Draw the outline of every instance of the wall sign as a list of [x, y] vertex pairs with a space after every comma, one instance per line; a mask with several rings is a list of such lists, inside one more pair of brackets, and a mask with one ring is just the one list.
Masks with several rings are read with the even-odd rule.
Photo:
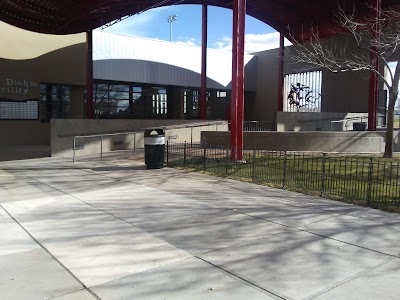
[[[4, 78], [6, 79], [0, 80], [0, 120], [38, 120], [39, 116], [39, 99], [37, 99], [39, 95], [39, 84], [37, 83], [22, 79]], [[32, 92], [38, 94], [33, 96]]]
[[38, 99], [18, 100], [14, 100], [4, 99], [0, 98], [0, 120], [38, 120], [39, 116], [39, 110]]
[[25, 80], [20, 80], [8, 78], [7, 78], [2, 82], [0, 84], [0, 93], [4, 96], [27, 96], [31, 89], [35, 89], [38, 88], [38, 83], [32, 82]]

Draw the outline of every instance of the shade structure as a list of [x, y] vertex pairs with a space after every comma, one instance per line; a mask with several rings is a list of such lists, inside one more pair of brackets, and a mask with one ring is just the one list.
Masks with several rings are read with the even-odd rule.
[[[66, 34], [83, 32], [97, 28], [128, 15], [136, 14], [152, 8], [178, 4], [204, 4], [232, 9], [232, 0], [210, 0], [206, 1], [184, 0], [166, 0], [162, 1], [148, 0], [87, 0], [83, 1], [67, 0], [1, 0], [0, 5], [0, 20], [10, 24], [27, 30], [44, 33], [59, 34]], [[340, 2], [346, 9], [351, 10], [355, 7], [360, 17], [370, 13], [369, 4], [371, 0], [355, 0], [351, 1], [333, 0], [301, 0], [247, 0], [247, 14], [264, 22], [289, 37], [288, 27], [292, 30], [296, 40], [304, 40], [308, 38], [306, 28], [311, 25], [319, 27], [320, 36], [327, 36], [335, 32], [335, 24], [332, 17]], [[382, 9], [392, 8], [400, 9], [400, 4], [398, 0], [382, 0]]]

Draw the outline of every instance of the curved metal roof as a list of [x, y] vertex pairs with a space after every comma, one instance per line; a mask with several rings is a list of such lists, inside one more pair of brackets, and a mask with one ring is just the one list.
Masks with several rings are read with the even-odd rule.
[[[161, 1], [151, 0], [23, 0], [0, 0], [0, 20], [15, 26], [32, 31], [55, 34], [66, 34], [82, 32], [97, 28], [119, 18], [141, 12], [155, 7], [179, 4], [205, 4], [227, 8], [232, 8], [232, 0], [165, 0]], [[288, 36], [288, 25], [293, 31], [298, 40], [307, 39], [307, 36], [302, 36], [302, 32], [310, 25], [318, 26], [321, 36], [331, 35], [335, 28], [332, 19], [333, 13], [338, 7], [339, 2], [345, 2], [349, 10], [355, 8], [361, 16], [369, 13], [368, 4], [372, 0], [355, 0], [351, 1], [333, 0], [247, 0], [247, 14], [262, 21]], [[383, 9], [392, 7], [400, 10], [399, 0], [381, 0]]]

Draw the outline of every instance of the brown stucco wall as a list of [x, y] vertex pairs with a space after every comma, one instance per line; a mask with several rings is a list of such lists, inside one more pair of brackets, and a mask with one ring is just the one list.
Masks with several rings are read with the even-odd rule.
[[[15, 100], [40, 99], [40, 83], [50, 83], [71, 85], [71, 107], [72, 117], [83, 118], [83, 95], [85, 80], [86, 34], [80, 34], [59, 36], [42, 34], [31, 32], [14, 27], [0, 21], [0, 35], [2, 39], [0, 50], [0, 98]], [[0, 120], [0, 145], [19, 145], [50, 144], [50, 123], [44, 123], [39, 120]]]

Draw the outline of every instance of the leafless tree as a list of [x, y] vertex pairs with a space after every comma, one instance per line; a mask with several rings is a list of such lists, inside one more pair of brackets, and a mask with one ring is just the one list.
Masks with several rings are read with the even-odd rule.
[[[393, 157], [393, 149], [394, 108], [398, 96], [398, 92], [400, 75], [400, 10], [378, 10], [370, 6], [371, 16], [360, 19], [354, 10], [350, 13], [339, 6], [338, 10], [335, 14], [335, 19], [341, 32], [334, 32], [341, 39], [339, 43], [334, 39], [320, 39], [320, 35], [317, 27], [311, 28], [307, 33], [309, 37], [309, 42], [299, 43], [295, 39], [293, 34], [291, 38], [295, 40], [294, 53], [291, 59], [297, 63], [310, 65], [317, 67], [325, 68], [332, 72], [361, 71], [365, 71], [374, 72], [378, 77], [387, 87], [389, 94], [387, 117], [386, 140], [384, 157]], [[371, 58], [371, 51], [375, 52], [380, 62], [385, 66], [389, 73], [390, 81], [385, 75], [385, 68], [376, 69], [375, 62]], [[389, 61], [397, 61], [397, 66], [394, 72], [389, 68]]]

